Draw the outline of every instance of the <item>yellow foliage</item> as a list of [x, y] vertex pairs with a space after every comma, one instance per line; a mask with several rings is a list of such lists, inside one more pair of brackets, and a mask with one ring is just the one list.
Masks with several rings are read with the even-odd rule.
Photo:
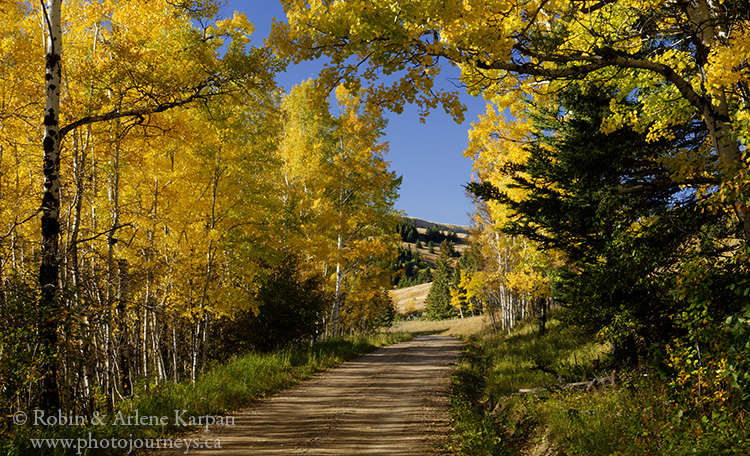
[[[581, 3], [560, 1], [470, 0], [429, 1], [353, 0], [338, 2], [284, 0], [288, 23], [275, 22], [270, 42], [282, 55], [291, 57], [295, 62], [326, 56], [332, 61], [321, 74], [321, 86], [331, 87], [341, 82], [350, 88], [363, 88], [366, 94], [382, 106], [400, 113], [403, 102], [418, 103], [425, 115], [439, 104], [459, 121], [463, 119], [463, 110], [453, 92], [435, 92], [434, 81], [445, 61], [458, 67], [467, 92], [494, 102], [499, 109], [511, 108], [510, 114], [522, 120], [523, 101], [531, 99], [540, 104], [572, 78], [593, 84], [607, 80], [618, 86], [619, 94], [611, 103], [612, 114], [603, 127], [608, 132], [626, 124], [646, 133], [649, 140], [672, 139], [672, 127], [703, 119], [709, 130], [710, 151], [730, 165], [721, 171], [724, 180], [730, 179], [743, 164], [741, 150], [735, 139], [747, 141], [746, 109], [739, 107], [747, 101], [747, 58], [750, 41], [744, 32], [750, 25], [732, 2], [691, 1], [686, 8], [656, 0], [641, 1], [627, 0]], [[477, 158], [485, 177], [492, 178], [492, 170], [482, 164], [479, 149], [496, 147], [486, 134], [469, 154]], [[499, 145], [507, 148], [509, 157], [517, 159], [512, 141], [522, 139], [511, 135]], [[390, 83], [380, 82], [383, 74], [390, 76]], [[699, 47], [678, 45], [701, 42]], [[481, 127], [475, 126], [478, 135], [484, 135]]]
[[716, 347], [701, 347], [697, 345], [691, 345], [682, 340], [677, 339], [666, 346], [668, 355], [667, 365], [676, 371], [676, 375], [670, 381], [670, 385], [679, 397], [687, 402], [689, 406], [699, 409], [704, 406], [715, 406], [722, 407], [729, 406], [737, 391], [731, 387], [730, 362], [726, 351]]

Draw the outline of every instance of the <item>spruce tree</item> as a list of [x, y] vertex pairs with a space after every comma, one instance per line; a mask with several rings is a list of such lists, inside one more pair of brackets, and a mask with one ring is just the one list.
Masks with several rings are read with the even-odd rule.
[[426, 299], [427, 309], [427, 318], [433, 320], [437, 320], [449, 318], [456, 316], [456, 311], [450, 304], [450, 289], [453, 278], [453, 269], [448, 262], [449, 258], [448, 247], [445, 241], [441, 245], [441, 252], [436, 262], [432, 285]]

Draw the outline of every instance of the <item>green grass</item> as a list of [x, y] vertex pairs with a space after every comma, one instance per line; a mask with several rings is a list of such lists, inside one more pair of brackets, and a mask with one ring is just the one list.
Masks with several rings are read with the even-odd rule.
[[[454, 431], [449, 439], [447, 453], [461, 455], [555, 455], [580, 456], [671, 455], [750, 455], [750, 439], [745, 422], [747, 414], [742, 410], [689, 410], [671, 397], [666, 383], [647, 367], [617, 371], [615, 385], [590, 389], [560, 389], [560, 385], [612, 374], [613, 370], [607, 358], [607, 348], [551, 319], [546, 335], [538, 336], [533, 324], [522, 324], [510, 335], [496, 333], [489, 330], [468, 338], [462, 359], [453, 377], [451, 394]], [[533, 393], [519, 394], [522, 389], [541, 388]]]
[[474, 336], [466, 338], [461, 359], [452, 376], [450, 396], [452, 417], [451, 422], [452, 431], [443, 449], [443, 453], [476, 456], [505, 456], [514, 454], [511, 446], [506, 442], [500, 430], [495, 424], [493, 416], [486, 404], [485, 392], [489, 359], [481, 344], [481, 338]]
[[[0, 436], [0, 454], [11, 456], [40, 455], [66, 455], [77, 454], [76, 450], [50, 449], [39, 450], [31, 447], [31, 439], [46, 438], [73, 439], [83, 438], [88, 439], [91, 432], [94, 439], [155, 438], [191, 430], [184, 427], [175, 426], [175, 410], [184, 411], [183, 417], [211, 416], [216, 417], [225, 416], [262, 398], [280, 391], [341, 363], [350, 360], [383, 346], [412, 339], [410, 334], [389, 332], [371, 335], [331, 339], [306, 347], [285, 348], [268, 353], [251, 353], [237, 357], [212, 368], [193, 383], [165, 383], [147, 392], [141, 390], [134, 399], [119, 404], [117, 413], [107, 415], [106, 421], [109, 425], [91, 426], [57, 426], [46, 428], [31, 426], [18, 426], [10, 429], [11, 434]], [[132, 426], [125, 427], [112, 425], [118, 411], [125, 417], [134, 417], [137, 410], [138, 416], [169, 417], [166, 425]], [[83, 455], [110, 454], [114, 452], [99, 450], [82, 451]]]
[[561, 383], [570, 383], [585, 380], [590, 377], [601, 377], [607, 374], [606, 363], [607, 348], [603, 345], [593, 342], [569, 329], [561, 327], [559, 321], [552, 319], [547, 325], [547, 332], [540, 338], [534, 324], [524, 323], [509, 335], [494, 333], [484, 333], [481, 343], [485, 351], [503, 355], [492, 357], [488, 381], [488, 391], [493, 399], [516, 393], [521, 389], [557, 386]]

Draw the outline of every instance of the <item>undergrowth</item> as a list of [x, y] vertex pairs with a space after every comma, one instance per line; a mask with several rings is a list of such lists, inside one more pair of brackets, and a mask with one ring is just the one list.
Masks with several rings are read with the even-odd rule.
[[[75, 454], [90, 455], [127, 453], [129, 448], [119, 450], [99, 449], [46, 448], [33, 448], [32, 439], [67, 439], [77, 444], [78, 440], [130, 440], [158, 438], [191, 431], [174, 418], [177, 412], [188, 423], [190, 417], [215, 417], [219, 419], [255, 401], [289, 387], [318, 373], [386, 345], [409, 340], [412, 336], [402, 333], [380, 333], [372, 335], [329, 339], [307, 347], [289, 347], [266, 353], [249, 353], [213, 367], [193, 383], [165, 383], [146, 391], [138, 391], [133, 399], [121, 402], [113, 413], [98, 413], [105, 425], [71, 426], [33, 426], [31, 422], [24, 426], [12, 426], [0, 435], [0, 454], [11, 456], [42, 455], [68, 455]], [[118, 415], [126, 419], [134, 417], [167, 417], [164, 425], [151, 423], [145, 426], [129, 425], [113, 425]]]
[[512, 455], [511, 447], [504, 440], [485, 402], [485, 394], [488, 363], [489, 359], [481, 344], [481, 339], [476, 336], [470, 336], [465, 341], [461, 359], [452, 376], [450, 396], [451, 400], [452, 418], [451, 422], [452, 430], [444, 449], [444, 453], [477, 456], [497, 456]]
[[[447, 453], [459, 455], [609, 456], [642, 455], [750, 455], [750, 442], [745, 421], [745, 411], [740, 407], [688, 407], [669, 387], [668, 379], [652, 367], [614, 368], [607, 356], [608, 348], [552, 319], [545, 335], [538, 335], [533, 324], [522, 324], [509, 335], [488, 330], [467, 338], [463, 357], [453, 376], [451, 393], [453, 421], [453, 431], [446, 448]], [[574, 388], [565, 388], [572, 383], [595, 379], [614, 378], [614, 384]]]

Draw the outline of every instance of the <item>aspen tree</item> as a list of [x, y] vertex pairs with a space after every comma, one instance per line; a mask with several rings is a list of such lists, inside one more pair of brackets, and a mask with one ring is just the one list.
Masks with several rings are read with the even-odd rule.
[[[103, 236], [107, 239], [105, 300], [96, 281], [99, 266], [92, 261], [91, 294], [101, 301], [104, 319], [103, 332], [94, 339], [103, 352], [105, 364], [104, 387], [112, 398], [119, 393], [114, 377], [119, 376], [125, 392], [130, 390], [129, 355], [130, 345], [125, 303], [127, 264], [115, 258], [116, 235], [121, 229], [121, 187], [119, 158], [115, 154], [113, 179], [110, 183], [111, 225], [98, 227], [98, 214], [93, 209], [87, 235], [83, 238], [81, 203], [85, 188], [81, 183], [86, 156], [77, 136], [79, 129], [90, 129], [92, 125], [113, 122], [125, 131], [135, 126], [147, 128], [155, 115], [241, 90], [243, 86], [268, 84], [270, 78], [252, 64], [268, 58], [263, 52], [254, 51], [253, 57], [247, 56], [243, 49], [253, 28], [242, 14], [222, 21], [215, 20], [219, 7], [210, 2], [198, 8], [161, 2], [144, 6], [114, 2], [84, 3], [55, 0], [42, 5], [41, 16], [46, 38], [46, 105], [44, 114], [43, 163], [44, 182], [41, 209], [41, 260], [39, 270], [39, 334], [44, 364], [41, 383], [41, 405], [50, 411], [59, 407], [58, 322], [61, 307], [60, 284], [60, 257], [69, 252], [73, 283], [80, 284], [79, 246]], [[61, 140], [73, 136], [76, 153], [74, 175], [78, 183], [68, 250], [60, 252]], [[66, 23], [68, 78], [62, 79], [62, 7], [71, 14]], [[226, 39], [228, 49], [222, 60], [217, 52]], [[159, 51], [170, 52], [171, 59], [159, 58]], [[114, 334], [111, 326], [115, 323], [118, 327]], [[93, 187], [92, 204], [97, 196]], [[113, 341], [118, 344], [116, 357]], [[91, 165], [99, 162], [92, 156]], [[99, 178], [93, 171], [94, 183]]]
[[[346, 284], [352, 275], [363, 274], [365, 269], [376, 269], [373, 259], [392, 254], [393, 239], [388, 240], [388, 231], [395, 221], [395, 213], [393, 206], [400, 181], [389, 169], [384, 157], [388, 150], [387, 144], [379, 142], [385, 123], [379, 110], [363, 104], [359, 97], [340, 86], [335, 90], [340, 113], [336, 125], [336, 146], [334, 154], [328, 161], [326, 186], [330, 195], [327, 218], [333, 223], [330, 227], [335, 244], [330, 259], [336, 266], [334, 278], [334, 302], [332, 314], [332, 331], [335, 336], [339, 329], [339, 314], [345, 295], [357, 292]], [[377, 282], [373, 281], [372, 286], [378, 288]], [[365, 286], [366, 282], [359, 282], [359, 286]], [[370, 296], [369, 292], [356, 290]]]
[[41, 258], [39, 274], [39, 283], [41, 290], [41, 296], [38, 308], [39, 316], [39, 334], [42, 352], [45, 357], [41, 387], [41, 407], [47, 411], [57, 410], [60, 405], [60, 400], [57, 380], [58, 366], [56, 359], [56, 347], [58, 339], [57, 317], [58, 309], [58, 275], [59, 271], [58, 246], [60, 227], [60, 178], [59, 173], [61, 132], [59, 123], [60, 115], [60, 95], [62, 80], [62, 41], [61, 8], [62, 0], [48, 0], [43, 6], [43, 15], [46, 25], [46, 43], [45, 88], [46, 97], [44, 117], [43, 158], [44, 188], [41, 207], [42, 211], [41, 224]]

